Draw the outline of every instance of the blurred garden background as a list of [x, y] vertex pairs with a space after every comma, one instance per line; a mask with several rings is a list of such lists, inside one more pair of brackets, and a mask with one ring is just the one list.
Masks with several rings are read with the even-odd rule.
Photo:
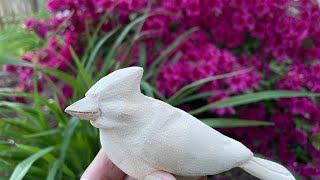
[[[63, 111], [66, 106], [83, 97], [85, 92], [100, 78], [117, 69], [130, 66], [140, 66], [145, 69], [141, 89], [145, 95], [159, 99], [188, 112], [221, 132], [242, 142], [256, 154], [276, 161], [284, 165], [294, 173], [297, 179], [320, 179], [320, 107], [318, 95], [320, 91], [320, 6], [317, 0], [148, 0], [1, 0], [0, 5], [0, 93], [0, 179], [78, 179], [100, 149], [98, 131], [89, 123], [70, 116]], [[247, 179], [252, 177], [238, 170], [211, 177], [217, 179]]]

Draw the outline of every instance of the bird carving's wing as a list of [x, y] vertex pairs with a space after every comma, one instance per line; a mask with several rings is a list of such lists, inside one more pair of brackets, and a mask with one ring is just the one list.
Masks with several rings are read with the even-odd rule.
[[[162, 112], [170, 112], [162, 122], [154, 130], [151, 137], [150, 136], [144, 145], [143, 152], [144, 160], [154, 167], [177, 175], [186, 176], [200, 176], [216, 174], [230, 169], [248, 161], [253, 155], [250, 150], [240, 143], [224, 135], [204, 124], [196, 118], [181, 110], [170, 106], [166, 107], [161, 107]], [[174, 108], [173, 110], [168, 108]]]

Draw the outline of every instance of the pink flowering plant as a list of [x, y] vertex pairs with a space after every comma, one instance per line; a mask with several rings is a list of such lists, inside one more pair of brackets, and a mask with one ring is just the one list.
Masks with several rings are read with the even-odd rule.
[[[158, 98], [187, 111], [213, 127], [221, 127], [220, 131], [239, 140], [256, 153], [282, 163], [302, 178], [320, 178], [320, 107], [315, 95], [320, 92], [320, 6], [316, 0], [214, 0], [173, 0], [169, 1], [123, 0], [49, 0], [47, 7], [51, 14], [50, 19], [29, 19], [24, 24], [25, 28], [35, 33], [42, 39], [47, 40], [47, 44], [42, 48], [28, 53], [21, 57], [22, 61], [6, 59], [4, 69], [8, 72], [19, 74], [20, 82], [16, 87], [21, 91], [11, 94], [17, 104], [30, 103], [30, 92], [41, 102], [46, 91], [55, 89], [54, 98], [55, 106], [50, 108], [56, 110], [56, 118], [67, 117], [60, 112], [66, 105], [80, 98], [93, 83], [108, 73], [116, 69], [128, 66], [137, 65], [146, 68], [141, 86], [144, 93], [149, 96]], [[77, 177], [83, 170], [98, 150], [97, 133], [85, 124], [79, 123], [75, 120], [70, 123], [56, 119], [49, 119], [53, 122], [42, 130], [53, 128], [61, 130], [70, 135], [68, 141], [61, 140], [61, 153], [54, 149], [38, 150], [51, 144], [33, 144], [39, 149], [32, 149], [22, 146], [18, 147], [33, 153], [38, 152], [45, 159], [58, 157], [56, 163], [50, 167], [48, 178], [60, 173], [60, 177]], [[76, 125], [86, 132], [77, 135], [83, 137], [89, 134], [96, 147], [80, 167], [76, 165], [70, 157], [65, 157], [65, 153], [83, 148], [87, 150], [89, 142], [79, 143], [87, 147], [82, 147], [73, 142], [69, 145], [70, 138], [77, 138], [71, 135]], [[38, 173], [36, 167], [31, 167], [30, 177]], [[49, 118], [53, 113], [46, 112]]]

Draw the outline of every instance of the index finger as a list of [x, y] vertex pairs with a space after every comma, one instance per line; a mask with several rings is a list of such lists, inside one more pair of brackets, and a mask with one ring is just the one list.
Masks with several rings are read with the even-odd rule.
[[125, 173], [120, 170], [107, 156], [103, 151], [102, 148], [98, 153], [94, 159], [85, 171], [81, 177], [81, 180], [106, 180], [123, 179], [125, 175]]

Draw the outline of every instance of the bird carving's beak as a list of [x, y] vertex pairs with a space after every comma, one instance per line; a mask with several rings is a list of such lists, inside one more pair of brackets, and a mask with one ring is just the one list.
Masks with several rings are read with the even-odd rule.
[[101, 114], [100, 110], [95, 102], [85, 97], [84, 98], [76, 102], [69, 106], [65, 109], [65, 112], [73, 116], [75, 116], [81, 119], [94, 121], [95, 120], [101, 116]]

